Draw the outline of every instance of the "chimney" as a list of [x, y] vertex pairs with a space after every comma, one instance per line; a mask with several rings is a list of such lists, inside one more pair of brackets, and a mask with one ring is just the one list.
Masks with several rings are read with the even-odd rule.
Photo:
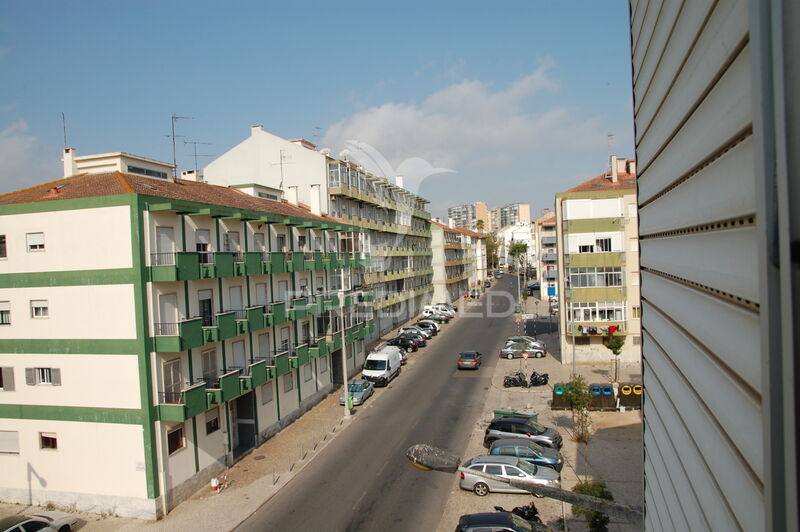
[[618, 171], [617, 156], [612, 154], [610, 162], [611, 170], [611, 181], [615, 183], [618, 182]]
[[69, 177], [77, 174], [77, 168], [75, 160], [75, 148], [64, 148], [63, 154], [63, 168], [64, 173], [63, 177]]
[[286, 197], [287, 202], [293, 205], [298, 205], [298, 186], [289, 186], [285, 188], [287, 188]]
[[321, 184], [313, 184], [309, 187], [311, 187], [309, 204], [310, 206], [311, 213], [318, 216], [322, 216], [321, 207]]
[[404, 188], [404, 178], [402, 175], [398, 175], [397, 177], [396, 175], [396, 186], [401, 187], [399, 188]]
[[263, 131], [263, 126], [261, 125], [255, 125], [251, 126], [251, 136], [252, 136], [259, 132]]
[[181, 178], [185, 180], [190, 180], [200, 182], [204, 182], [203, 174], [199, 173], [195, 168], [191, 170], [186, 170], [181, 172]]
[[636, 164], [635, 160], [631, 159], [631, 160], [626, 161], [627, 170], [627, 174], [628, 173], [632, 175], [636, 175]]

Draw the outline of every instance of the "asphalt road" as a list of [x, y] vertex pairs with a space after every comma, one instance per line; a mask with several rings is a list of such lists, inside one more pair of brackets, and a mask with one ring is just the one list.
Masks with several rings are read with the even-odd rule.
[[[239, 531], [424, 531], [436, 528], [451, 485], [452, 477], [444, 473], [424, 472], [413, 467], [405, 457], [405, 450], [414, 443], [430, 443], [460, 454], [465, 450], [468, 436], [482, 409], [501, 345], [507, 336], [517, 331], [509, 309], [513, 276], [507, 275], [477, 303], [467, 306], [467, 312], [479, 314], [471, 318], [464, 311], [424, 348], [411, 356], [413, 360], [388, 387], [378, 389], [363, 407], [359, 407], [349, 427], [335, 439], [284, 488], [238, 527]], [[464, 350], [478, 350], [484, 354], [483, 365], [478, 371], [456, 371], [457, 353]]]

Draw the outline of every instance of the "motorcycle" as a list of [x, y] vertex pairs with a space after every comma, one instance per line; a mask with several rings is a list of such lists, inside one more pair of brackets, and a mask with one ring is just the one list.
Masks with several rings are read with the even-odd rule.
[[530, 387], [547, 385], [549, 381], [549, 374], [545, 373], [541, 374], [535, 371], [531, 374], [530, 381]]
[[510, 511], [500, 506], [494, 506], [495, 511], [506, 512], [515, 514], [528, 521], [543, 523], [539, 517], [539, 512], [534, 503], [529, 504], [531, 505], [516, 507]]
[[517, 372], [510, 375], [504, 376], [503, 386], [507, 388], [510, 387], [528, 387], [528, 381], [524, 373], [520, 372]]

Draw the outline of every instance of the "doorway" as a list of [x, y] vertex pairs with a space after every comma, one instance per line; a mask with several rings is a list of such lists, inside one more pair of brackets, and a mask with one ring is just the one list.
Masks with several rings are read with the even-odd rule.
[[249, 392], [230, 403], [233, 456], [235, 460], [251, 449], [255, 447], [256, 441], [254, 397], [253, 392]]

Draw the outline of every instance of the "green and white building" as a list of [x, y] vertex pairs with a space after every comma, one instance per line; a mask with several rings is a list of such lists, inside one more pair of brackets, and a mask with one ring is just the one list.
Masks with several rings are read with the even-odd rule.
[[364, 338], [375, 330], [369, 293], [356, 290], [369, 263], [361, 228], [278, 197], [273, 200], [258, 197], [259, 187], [228, 188], [169, 177], [171, 165], [122, 153], [103, 155], [117, 163], [117, 169], [87, 166], [68, 149], [65, 154], [66, 178], [0, 196], [0, 440], [0, 500], [24, 503], [47, 503], [150, 519], [164, 514], [232, 462], [295, 419], [342, 381], [342, 348], [347, 352], [348, 374], [357, 372], [364, 360]]
[[626, 339], [618, 361], [636, 363], [641, 359], [641, 339], [638, 228], [635, 161], [618, 159], [612, 155], [609, 171], [564, 192], [556, 194], [555, 206], [558, 255], [558, 284], [562, 363], [596, 363], [610, 360], [611, 352], [603, 343], [610, 336], [624, 336]]

